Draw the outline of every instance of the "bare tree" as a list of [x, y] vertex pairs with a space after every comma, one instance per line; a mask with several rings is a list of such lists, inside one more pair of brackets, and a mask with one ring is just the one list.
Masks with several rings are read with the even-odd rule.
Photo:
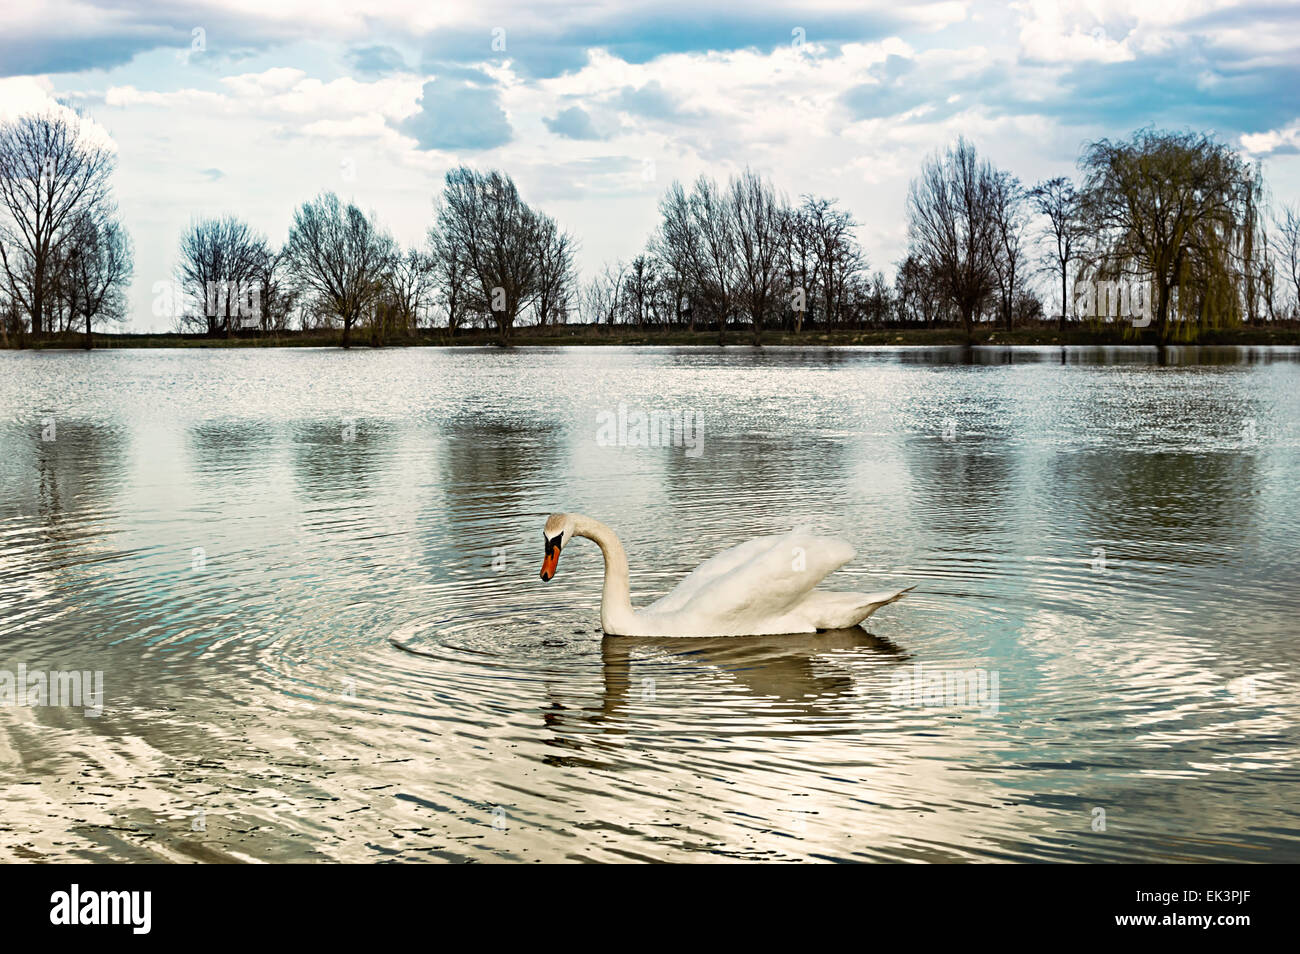
[[538, 214], [537, 251], [538, 260], [537, 289], [534, 306], [539, 326], [560, 323], [566, 316], [576, 283], [576, 273], [573, 256], [577, 244], [570, 234], [564, 231], [549, 216]]
[[1272, 246], [1278, 258], [1280, 266], [1289, 285], [1290, 312], [1293, 317], [1300, 317], [1300, 209], [1293, 205], [1281, 207], [1275, 218], [1275, 233], [1272, 240]]
[[805, 196], [803, 204], [798, 208], [786, 210], [782, 220], [783, 260], [787, 288], [791, 290], [792, 296], [789, 304], [794, 332], [799, 333], [802, 329], [814, 291], [813, 287], [816, 277], [816, 243], [813, 226], [808, 210], [809, 203], [813, 201], [811, 196]]
[[18, 311], [18, 306], [6, 287], [0, 285], [0, 346], [8, 347], [10, 334], [21, 335], [22, 325]]
[[115, 213], [102, 218], [93, 211], [84, 214], [70, 236], [71, 249], [66, 261], [66, 282], [72, 289], [73, 310], [83, 323], [86, 349], [93, 348], [93, 324], [124, 320], [126, 314], [126, 299], [125, 290], [133, 271], [133, 258], [130, 240]]
[[1057, 177], [1035, 185], [1029, 195], [1035, 209], [1048, 219], [1047, 236], [1051, 244], [1048, 253], [1048, 260], [1060, 279], [1061, 295], [1060, 330], [1065, 331], [1069, 312], [1068, 291], [1069, 266], [1078, 257], [1082, 236], [1082, 225], [1079, 218], [1079, 199], [1073, 183], [1067, 177]]
[[392, 331], [400, 330], [407, 335], [413, 333], [417, 328], [419, 316], [429, 296], [434, 280], [433, 263], [429, 256], [414, 247], [403, 252], [397, 251], [392, 257], [385, 275], [384, 297], [390, 303], [390, 311], [396, 323]]
[[639, 330], [643, 328], [648, 311], [653, 307], [654, 292], [657, 282], [656, 261], [652, 256], [642, 253], [634, 258], [628, 267], [624, 287], [628, 310], [635, 321]]
[[828, 328], [843, 320], [852, 289], [860, 286], [862, 273], [866, 267], [866, 262], [853, 234], [858, 224], [848, 211], [836, 208], [836, 200], [806, 196], [801, 211], [809, 230], [815, 262], [814, 281], [819, 289], [823, 310], [823, 318]]
[[498, 330], [500, 344], [507, 345], [517, 316], [536, 299], [541, 286], [540, 275], [539, 237], [542, 226], [538, 215], [523, 202], [511, 177], [497, 171], [481, 173], [463, 166], [447, 172], [437, 229], [460, 257], [470, 281], [467, 285], [471, 310], [490, 315]]
[[605, 264], [601, 272], [589, 285], [587, 291], [587, 302], [588, 310], [597, 326], [602, 321], [611, 326], [615, 323], [623, 297], [623, 286], [627, 271], [627, 265], [620, 259], [611, 264]]
[[662, 264], [660, 275], [662, 286], [670, 297], [673, 321], [679, 324], [684, 314], [689, 315], [689, 328], [694, 329], [695, 310], [690, 303], [690, 294], [700, 285], [702, 256], [700, 236], [695, 226], [691, 199], [678, 181], [673, 181], [660, 203], [661, 222], [650, 242], [651, 251]]
[[762, 324], [765, 317], [773, 307], [783, 288], [781, 277], [782, 226], [787, 206], [772, 186], [759, 175], [748, 170], [729, 181], [728, 196], [736, 252], [737, 296], [744, 304], [751, 318], [754, 345], [761, 345]]
[[910, 250], [938, 280], [959, 314], [967, 335], [972, 333], [974, 315], [987, 299], [995, 283], [996, 220], [991, 207], [995, 173], [987, 161], [980, 160], [974, 147], [962, 137], [945, 153], [927, 160], [918, 179], [912, 181], [908, 200]]
[[610, 293], [607, 285], [603, 280], [602, 276], [595, 276], [582, 287], [579, 299], [579, 306], [583, 316], [584, 323], [598, 327], [605, 318], [610, 309]]
[[718, 344], [724, 346], [726, 326], [732, 311], [736, 277], [736, 240], [733, 216], [730, 212], [726, 195], [713, 180], [701, 175], [691, 197], [692, 226], [700, 238], [699, 297], [707, 299], [718, 320]]
[[946, 293], [931, 270], [916, 255], [908, 255], [898, 269], [895, 296], [901, 320], [918, 322], [927, 325], [945, 320], [949, 317], [951, 306], [947, 299]]
[[876, 271], [868, 280], [864, 281], [862, 289], [858, 297], [858, 310], [867, 323], [874, 327], [890, 321], [893, 309], [893, 297], [881, 271]]
[[1001, 313], [1006, 331], [1011, 331], [1023, 276], [1023, 243], [1025, 227], [1025, 192], [1018, 179], [1007, 171], [995, 171], [990, 181], [989, 205], [993, 220], [995, 247], [992, 263], [998, 287]]
[[287, 329], [289, 317], [297, 302], [297, 292], [287, 273], [287, 264], [284, 250], [275, 251], [263, 241], [254, 251], [251, 273], [255, 291], [260, 297], [257, 313], [260, 329], [264, 333]]
[[798, 209], [791, 210], [771, 184], [749, 170], [722, 188], [703, 175], [689, 193], [675, 181], [660, 202], [661, 221], [649, 244], [649, 252], [660, 264], [653, 299], [666, 301], [675, 322], [687, 316], [692, 331], [699, 316], [718, 320], [719, 343], [724, 343], [727, 322], [740, 310], [750, 319], [755, 341], [760, 341], [764, 321], [791, 316], [796, 331], [803, 326], [805, 315], [820, 308], [830, 323], [849, 313], [851, 300], [871, 284], [864, 280], [865, 260], [854, 236], [857, 223], [833, 201], [806, 196]]
[[271, 254], [265, 238], [252, 230], [247, 223], [233, 216], [197, 220], [181, 235], [180, 255], [176, 268], [177, 279], [189, 307], [183, 309], [178, 317], [182, 328], [196, 328], [211, 336], [222, 334], [228, 336], [250, 309], [250, 294], [259, 295], [255, 308], [260, 306], [260, 290], [255, 287], [259, 272], [265, 273], [266, 261]]
[[51, 111], [41, 114], [27, 114], [0, 125], [0, 259], [11, 303], [29, 314], [33, 334], [40, 335], [45, 329], [45, 319], [50, 310], [58, 277], [54, 265], [74, 230], [84, 227], [86, 219], [101, 220], [110, 213], [110, 177], [114, 167], [113, 154], [84, 136], [79, 117]]
[[397, 250], [390, 235], [379, 227], [372, 215], [368, 216], [353, 204], [343, 205], [336, 193], [326, 192], [299, 207], [295, 212], [286, 248], [286, 256], [292, 279], [304, 294], [311, 297], [317, 307], [337, 317], [343, 324], [342, 347], [350, 347], [352, 329], [378, 302], [384, 287], [384, 277]]
[[[428, 230], [429, 256], [432, 280], [445, 310], [449, 335], [454, 336], [469, 314], [469, 297], [467, 288], [468, 268], [461, 250], [435, 225]], [[441, 219], [441, 206], [435, 206], [435, 223]]]

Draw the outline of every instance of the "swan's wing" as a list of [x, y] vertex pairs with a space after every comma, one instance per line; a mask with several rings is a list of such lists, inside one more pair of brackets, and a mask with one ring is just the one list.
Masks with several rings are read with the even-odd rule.
[[804, 596], [793, 612], [817, 629], [845, 629], [861, 624], [880, 608], [903, 598], [913, 587], [866, 593], [811, 591]]
[[781, 615], [795, 605], [827, 575], [853, 558], [855, 552], [849, 544], [832, 538], [816, 537], [800, 529], [787, 534], [758, 538], [724, 552], [700, 567], [663, 599], [647, 608], [647, 612], [665, 612], [696, 613], [714, 620], [762, 619]]
[[734, 570], [770, 548], [777, 541], [785, 538], [789, 534], [779, 534], [754, 538], [720, 552], [702, 563], [679, 582], [676, 587], [646, 609], [652, 612], [672, 612], [680, 609], [697, 593], [704, 589], [715, 579]]

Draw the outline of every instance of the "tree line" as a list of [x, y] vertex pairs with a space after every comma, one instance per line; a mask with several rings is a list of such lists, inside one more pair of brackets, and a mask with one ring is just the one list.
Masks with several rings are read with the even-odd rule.
[[[765, 330], [957, 326], [971, 334], [980, 323], [1010, 329], [1027, 323], [1115, 321], [1115, 304], [1073, 294], [1071, 289], [1139, 286], [1159, 338], [1191, 337], [1206, 328], [1300, 319], [1300, 209], [1270, 206], [1262, 171], [1210, 135], [1145, 128], [1121, 141], [1093, 141], [1079, 155], [1078, 174], [1027, 184], [982, 156], [964, 137], [925, 159], [906, 196], [907, 249], [890, 282], [870, 264], [857, 236], [861, 223], [835, 199], [805, 193], [792, 201], [764, 176], [747, 169], [722, 182], [704, 175], [688, 185], [673, 181], [658, 202], [658, 224], [636, 256], [607, 263], [583, 282], [575, 263], [577, 240], [551, 217], [525, 202], [508, 173], [459, 167], [447, 172], [422, 244], [404, 249], [372, 214], [328, 191], [300, 204], [279, 247], [235, 215], [195, 219], [179, 238], [173, 281], [155, 283], [154, 313], [171, 317], [177, 331], [213, 336], [337, 328], [346, 347], [360, 334], [372, 345], [437, 328], [451, 335], [482, 327], [507, 344], [519, 324], [658, 327], [750, 336], [757, 344]], [[93, 327], [123, 321], [132, 267], [131, 245], [111, 196], [112, 154], [93, 143], [75, 114], [26, 115], [0, 126], [0, 328], [5, 336], [83, 330], [89, 347]]]

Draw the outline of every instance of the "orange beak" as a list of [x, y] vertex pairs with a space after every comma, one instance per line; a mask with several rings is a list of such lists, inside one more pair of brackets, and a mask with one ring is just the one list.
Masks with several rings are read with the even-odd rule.
[[560, 553], [560, 547], [556, 546], [552, 547], [548, 547], [542, 565], [540, 576], [543, 581], [549, 581], [555, 574], [558, 564]]

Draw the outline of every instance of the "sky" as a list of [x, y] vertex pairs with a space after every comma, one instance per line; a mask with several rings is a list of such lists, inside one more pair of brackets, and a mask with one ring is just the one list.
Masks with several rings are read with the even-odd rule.
[[0, 9], [0, 120], [43, 108], [75, 108], [91, 118], [93, 135], [116, 150], [115, 194], [137, 253], [128, 330], [168, 330], [171, 318], [153, 315], [154, 284], [172, 279], [180, 234], [194, 218], [234, 212], [279, 245], [285, 239], [294, 206], [328, 189], [372, 212], [406, 246], [423, 243], [445, 172], [460, 163], [510, 172], [526, 201], [551, 215], [578, 238], [583, 275], [640, 252], [657, 221], [657, 201], [673, 178], [688, 182], [703, 172], [721, 179], [747, 167], [763, 172], [792, 200], [808, 192], [837, 198], [856, 216], [871, 268], [891, 276], [906, 247], [906, 188], [925, 158], [963, 133], [989, 158], [1027, 182], [1076, 173], [1081, 146], [1100, 137], [1121, 138], [1146, 125], [1209, 131], [1263, 166], [1276, 203], [1300, 200], [1300, 2], [1203, 1], [940, 2], [636, 0], [421, 2], [290, 0], [126, 3], [121, 0], [39, 0]]

